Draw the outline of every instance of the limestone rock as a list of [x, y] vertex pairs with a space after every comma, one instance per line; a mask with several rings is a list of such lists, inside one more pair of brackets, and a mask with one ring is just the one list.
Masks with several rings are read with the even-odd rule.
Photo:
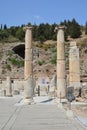
[[82, 98], [86, 98], [87, 100], [87, 86], [83, 86], [85, 87], [82, 87], [81, 96]]

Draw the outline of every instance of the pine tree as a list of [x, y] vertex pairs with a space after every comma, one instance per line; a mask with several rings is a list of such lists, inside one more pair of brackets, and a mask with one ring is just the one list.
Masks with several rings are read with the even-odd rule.
[[69, 31], [70, 35], [72, 38], [76, 38], [80, 37], [81, 33], [81, 29], [79, 24], [77, 23], [75, 19], [74, 18], [71, 22], [71, 25], [69, 27]]
[[86, 21], [85, 30], [85, 34], [87, 34], [87, 23]]

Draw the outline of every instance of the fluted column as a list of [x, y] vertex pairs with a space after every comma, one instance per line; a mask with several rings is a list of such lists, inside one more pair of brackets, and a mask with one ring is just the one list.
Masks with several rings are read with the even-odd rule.
[[60, 98], [65, 98], [66, 94], [66, 90], [65, 77], [65, 52], [64, 37], [64, 31], [65, 27], [58, 27], [57, 29], [56, 27], [57, 33], [57, 96], [58, 98], [62, 97]]

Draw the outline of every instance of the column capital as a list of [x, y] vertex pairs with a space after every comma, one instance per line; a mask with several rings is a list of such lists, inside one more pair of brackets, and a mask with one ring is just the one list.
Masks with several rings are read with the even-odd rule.
[[31, 26], [27, 26], [23, 27], [24, 32], [25, 31], [28, 30], [32, 30], [33, 27]]
[[60, 27], [55, 27], [55, 31], [54, 29], [55, 32], [60, 30], [64, 30], [68, 27], [64, 26], [58, 26]]

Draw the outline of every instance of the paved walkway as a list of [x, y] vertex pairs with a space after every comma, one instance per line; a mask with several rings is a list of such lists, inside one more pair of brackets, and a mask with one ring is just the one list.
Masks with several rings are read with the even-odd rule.
[[56, 104], [49, 103], [49, 104], [42, 103], [38, 103], [33, 105], [18, 105], [17, 103], [20, 99], [20, 97], [16, 96], [18, 97], [6, 98], [0, 98], [0, 130], [84, 130], [84, 128], [75, 120], [67, 118], [66, 114], [64, 110], [58, 108]]

